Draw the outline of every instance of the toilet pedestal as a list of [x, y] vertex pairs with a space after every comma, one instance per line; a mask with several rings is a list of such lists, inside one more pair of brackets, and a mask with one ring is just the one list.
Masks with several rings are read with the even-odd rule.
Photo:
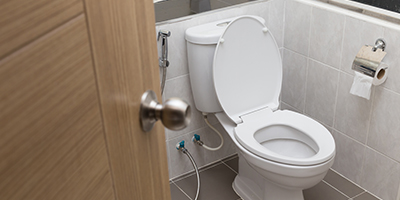
[[272, 183], [266, 179], [260, 174], [253, 169], [247, 162], [239, 152], [239, 171], [232, 185], [233, 188], [238, 195], [245, 200], [304, 200], [303, 194], [302, 190], [293, 190], [284, 188]]
[[274, 184], [269, 181], [266, 180], [264, 183], [264, 196], [263, 200], [278, 200], [276, 199], [283, 200], [304, 200], [303, 193], [303, 191], [301, 190], [291, 190], [285, 189]]

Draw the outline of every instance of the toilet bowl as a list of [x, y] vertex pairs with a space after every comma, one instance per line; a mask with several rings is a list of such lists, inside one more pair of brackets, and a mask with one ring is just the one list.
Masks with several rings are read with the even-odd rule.
[[[231, 138], [237, 147], [239, 158], [239, 172], [233, 184], [234, 189], [242, 199], [249, 200], [303, 200], [302, 190], [312, 187], [321, 181], [333, 163], [334, 159], [334, 155], [325, 162], [314, 165], [304, 165], [306, 166], [286, 164], [263, 158], [246, 149], [236, 138], [234, 133], [237, 125], [230, 120], [225, 113], [220, 112], [215, 114], [215, 115]], [[283, 112], [288, 112], [295, 113], [290, 111], [280, 111]]]
[[254, 16], [242, 16], [236, 18], [219, 21], [190, 28], [186, 30], [186, 34], [190, 79], [196, 108], [201, 112], [214, 113], [222, 125], [235, 143], [239, 153], [239, 172], [233, 183], [233, 188], [243, 199], [276, 200], [303, 200], [302, 190], [313, 186], [322, 180], [333, 163], [335, 154], [335, 141], [327, 129], [315, 120], [301, 114], [285, 110], [278, 110], [282, 78], [282, 64], [279, 50], [271, 33], [265, 25], [262, 18]]

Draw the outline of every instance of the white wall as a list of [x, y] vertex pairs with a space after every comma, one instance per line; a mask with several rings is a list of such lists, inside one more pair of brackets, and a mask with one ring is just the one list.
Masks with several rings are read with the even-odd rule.
[[[332, 132], [337, 144], [337, 152], [333, 169], [385, 200], [393, 200], [397, 199], [400, 180], [400, 50], [400, 26], [318, 2], [310, 0], [288, 1], [285, 6], [284, 53], [283, 59], [284, 67], [284, 75], [283, 88], [281, 96], [284, 107], [303, 113], [321, 122]], [[354, 73], [351, 69], [352, 61], [362, 45], [368, 44], [372, 45], [380, 36], [387, 41], [387, 55], [384, 61], [390, 65], [389, 77], [383, 85], [373, 88], [371, 99], [369, 100], [354, 96], [349, 93], [353, 81]]]

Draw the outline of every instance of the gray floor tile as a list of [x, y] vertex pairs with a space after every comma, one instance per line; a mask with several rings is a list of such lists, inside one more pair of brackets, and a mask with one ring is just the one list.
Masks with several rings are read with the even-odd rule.
[[[233, 171], [223, 164], [221, 164], [216, 166], [212, 168], [201, 172], [200, 175], [201, 184], [200, 191], [199, 200], [234, 200], [240, 198], [232, 189], [232, 183], [236, 175]], [[189, 177], [176, 182], [177, 185], [187, 194], [191, 197], [195, 195], [197, 187], [196, 174]]]
[[380, 200], [367, 192], [366, 192], [362, 194], [361, 195], [356, 197], [356, 198], [353, 199], [355, 200]]
[[337, 191], [336, 190], [325, 183], [324, 182], [320, 182], [320, 183], [313, 187], [304, 191], [304, 196], [305, 200], [348, 200], [348, 198]]
[[223, 160], [223, 162], [233, 169], [233, 171], [234, 169], [237, 174], [238, 170], [238, 157], [234, 158], [232, 160], [232, 158], [226, 161]]
[[190, 200], [182, 191], [178, 189], [176, 185], [172, 183], [170, 183], [171, 200]]
[[345, 194], [350, 197], [353, 197], [363, 192], [364, 192], [364, 190], [358, 186], [346, 179], [342, 177], [342, 176], [331, 170], [329, 170], [324, 180], [331, 185]]

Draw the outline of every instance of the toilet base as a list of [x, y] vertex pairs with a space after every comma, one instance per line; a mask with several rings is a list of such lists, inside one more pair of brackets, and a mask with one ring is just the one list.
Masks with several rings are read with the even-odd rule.
[[304, 200], [303, 194], [303, 190], [298, 190], [285, 188], [277, 185], [264, 178], [248, 164], [243, 157], [239, 153], [239, 172], [234, 181], [232, 185], [234, 190], [242, 199], [247, 200], [300, 200]]
[[249, 183], [249, 180], [245, 181], [242, 180], [240, 176], [236, 176], [236, 177], [232, 185], [232, 186], [234, 190], [242, 199], [247, 200], [278, 200], [276, 199], [283, 200], [304, 200], [303, 194], [302, 190], [288, 190], [277, 186], [271, 183], [264, 184], [265, 188], [262, 192], [262, 197], [260, 197], [261, 192], [258, 193], [254, 191], [254, 188], [252, 189], [248, 187]]

